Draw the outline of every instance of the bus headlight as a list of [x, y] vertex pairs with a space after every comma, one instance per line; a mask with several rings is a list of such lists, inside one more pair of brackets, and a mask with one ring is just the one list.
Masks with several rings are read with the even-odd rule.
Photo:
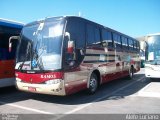
[[63, 80], [59, 79], [55, 79], [53, 80], [49, 80], [44, 83], [49, 85], [53, 84], [57, 84], [61, 82]]
[[19, 82], [23, 81], [19, 78], [16, 78], [17, 83], [18, 82]]
[[18, 74], [16, 72], [15, 76], [18, 77]]

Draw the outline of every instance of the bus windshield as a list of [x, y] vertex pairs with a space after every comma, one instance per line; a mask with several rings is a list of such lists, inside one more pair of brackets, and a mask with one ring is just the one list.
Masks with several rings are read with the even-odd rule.
[[62, 40], [63, 24], [62, 20], [56, 20], [52, 19], [52, 21], [45, 21], [33, 23], [28, 25], [23, 28], [21, 36], [21, 40], [19, 46], [16, 59], [17, 64], [16, 65], [16, 69], [19, 70], [54, 70], [61, 69], [61, 56]]
[[160, 36], [156, 35], [157, 36], [152, 36], [148, 38], [148, 58], [147, 63], [150, 64], [160, 64], [160, 46], [159, 48], [160, 44]]

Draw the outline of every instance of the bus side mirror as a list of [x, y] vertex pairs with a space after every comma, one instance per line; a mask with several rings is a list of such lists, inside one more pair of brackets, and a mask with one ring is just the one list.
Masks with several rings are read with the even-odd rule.
[[74, 50], [74, 40], [73, 42], [70, 38], [70, 34], [71, 33], [67, 32], [65, 33], [65, 37], [68, 42], [67, 49], [67, 53], [68, 53], [72, 54]]
[[9, 52], [13, 51], [12, 50], [12, 42], [13, 38], [15, 40], [20, 40], [20, 37], [18, 36], [11, 36], [9, 39]]
[[9, 52], [13, 51], [12, 50], [12, 44], [13, 43], [9, 42]]
[[72, 54], [74, 50], [74, 41], [68, 41], [68, 43], [67, 52]]

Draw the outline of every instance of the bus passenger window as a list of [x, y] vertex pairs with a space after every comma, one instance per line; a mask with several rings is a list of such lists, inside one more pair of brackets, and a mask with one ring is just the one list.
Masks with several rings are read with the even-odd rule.
[[[72, 66], [76, 66], [79, 65], [82, 61], [84, 57], [85, 49], [86, 42], [85, 39], [85, 23], [82, 21], [75, 18], [71, 18], [73, 19], [68, 19], [67, 25], [66, 27], [66, 31], [64, 31], [70, 33], [70, 38], [74, 43], [74, 47], [75, 45], [74, 49], [73, 54], [67, 53], [66, 51], [68, 50], [65, 50], [65, 61], [71, 61], [68, 63], [73, 62], [73, 60], [75, 64]], [[64, 46], [65, 44], [65, 49], [67, 49], [68, 43], [65, 39], [64, 43], [65, 41]], [[71, 66], [69, 64], [67, 65]]]
[[121, 38], [120, 35], [119, 35], [115, 33], [113, 33], [113, 38], [115, 45], [116, 49], [119, 50], [122, 48]]
[[94, 36], [94, 27], [92, 25], [88, 24], [87, 27], [87, 44], [89, 45], [93, 44], [95, 40], [93, 39], [95, 39]]
[[95, 44], [100, 44], [100, 30], [97, 28], [95, 28]]
[[111, 32], [108, 31], [104, 29], [102, 29], [102, 42], [104, 42], [104, 41], [108, 43], [108, 47], [111, 48], [113, 47], [113, 44]]
[[128, 41], [126, 37], [122, 36], [121, 37], [122, 43], [122, 47], [124, 51], [128, 50]]
[[129, 46], [129, 50], [133, 50], [134, 48], [134, 44], [132, 39], [128, 39]]

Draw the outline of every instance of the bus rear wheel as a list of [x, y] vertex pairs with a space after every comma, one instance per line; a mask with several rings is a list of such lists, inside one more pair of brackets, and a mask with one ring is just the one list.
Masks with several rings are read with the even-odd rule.
[[87, 90], [88, 93], [90, 94], [94, 94], [96, 91], [98, 87], [98, 79], [96, 74], [94, 73], [92, 73], [89, 81], [89, 86]]

